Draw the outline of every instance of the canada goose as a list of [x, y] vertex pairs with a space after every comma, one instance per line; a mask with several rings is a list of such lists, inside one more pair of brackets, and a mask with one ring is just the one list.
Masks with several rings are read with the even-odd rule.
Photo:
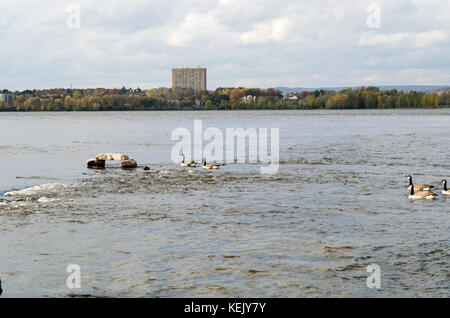
[[413, 186], [410, 188], [410, 192], [409, 199], [414, 200], [421, 200], [425, 199], [428, 200], [432, 199], [436, 199], [438, 196], [436, 193], [428, 191], [423, 191], [415, 192], [415, 186]]
[[[433, 185], [425, 184], [415, 184], [414, 186], [414, 190], [417, 191], [429, 191], [435, 187]], [[412, 184], [413, 186], [412, 176], [407, 176], [407, 177], [409, 181], [409, 185], [408, 190], [411, 190]]]
[[196, 165], [194, 161], [186, 162], [185, 161], [185, 156], [186, 155], [182, 154], [182, 159], [181, 166], [184, 167], [196, 167]]
[[214, 163], [208, 164], [207, 163], [205, 157], [203, 160], [203, 169], [209, 170], [212, 169], [218, 169], [219, 167], [218, 165]]
[[447, 180], [442, 180], [441, 184], [442, 182], [443, 184], [443, 189], [442, 194], [445, 195], [450, 195], [450, 192], [447, 187]]

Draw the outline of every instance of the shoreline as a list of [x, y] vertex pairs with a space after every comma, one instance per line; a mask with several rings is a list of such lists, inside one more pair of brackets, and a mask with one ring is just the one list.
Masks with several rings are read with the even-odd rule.
[[429, 110], [450, 109], [450, 105], [446, 106], [432, 107], [412, 107], [390, 108], [320, 108], [252, 108], [230, 109], [168, 109], [146, 110], [39, 110], [41, 111], [32, 110], [28, 111], [24, 110], [14, 111], [8, 110], [6, 111], [0, 110], [0, 114], [3, 113], [90, 113], [113, 112], [218, 112], [216, 111], [224, 112], [247, 111], [344, 111], [348, 110], [357, 111], [364, 111], [387, 110]]

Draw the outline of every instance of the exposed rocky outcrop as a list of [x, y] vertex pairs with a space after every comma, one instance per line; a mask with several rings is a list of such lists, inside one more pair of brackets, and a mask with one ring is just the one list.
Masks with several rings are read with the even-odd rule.
[[104, 153], [96, 156], [97, 161], [98, 160], [111, 161], [123, 161], [131, 159], [127, 156], [122, 154], [114, 153]]
[[121, 163], [122, 168], [126, 169], [130, 169], [138, 167], [137, 166], [137, 162], [133, 159], [129, 159], [127, 160], [123, 160]]
[[108, 161], [120, 161], [121, 163], [121, 167], [125, 169], [130, 169], [137, 168], [137, 162], [133, 159], [129, 158], [127, 155], [116, 153], [103, 153], [98, 155], [94, 158], [89, 159], [87, 162], [87, 167], [91, 169], [104, 169], [105, 167], [105, 162]]
[[91, 169], [104, 169], [105, 167], [105, 160], [99, 160], [95, 158], [90, 158], [92, 159], [87, 160], [87, 167]]

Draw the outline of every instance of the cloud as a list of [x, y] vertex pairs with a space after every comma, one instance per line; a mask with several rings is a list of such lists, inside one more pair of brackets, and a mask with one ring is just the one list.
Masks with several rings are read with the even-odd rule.
[[[147, 85], [171, 86], [171, 67], [179, 65], [201, 65], [207, 67], [209, 88], [224, 86], [335, 86], [358, 85], [369, 80], [376, 84], [450, 83], [450, 25], [448, 0], [377, 0], [381, 8], [381, 29], [368, 29], [366, 21], [369, 15], [367, 9], [373, 0], [325, 0], [314, 2], [303, 0], [132, 0], [126, 4], [117, 0], [45, 0], [38, 2], [30, 0], [1, 0], [0, 5], [0, 66], [2, 70], [0, 77], [0, 88], [20, 89], [75, 86], [79, 87], [137, 85], [143, 88]], [[80, 4], [81, 11], [81, 29], [69, 29], [66, 24], [67, 17], [66, 6], [72, 3]]]
[[393, 34], [383, 34], [367, 35], [363, 35], [359, 40], [357, 43], [358, 46], [373, 46], [381, 44], [392, 44], [400, 42], [410, 37], [410, 33], [395, 33]]
[[226, 32], [226, 30], [213, 13], [207, 13], [203, 14], [199, 13], [191, 13], [184, 18], [183, 22], [174, 26], [169, 32], [167, 42], [169, 45], [180, 46], [193, 45], [196, 43], [204, 43], [205, 41], [212, 40], [216, 37], [222, 35]]
[[219, 5], [225, 6], [230, 5], [235, 3], [235, 0], [220, 0], [219, 3]]
[[368, 46], [383, 45], [396, 44], [401, 43], [401, 45], [406, 45], [409, 47], [413, 46], [418, 48], [422, 48], [432, 46], [438, 44], [445, 44], [447, 41], [449, 32], [440, 30], [433, 30], [425, 32], [417, 33], [405, 33], [383, 34], [365, 34], [361, 36], [357, 43], [358, 46]]
[[419, 33], [417, 34], [414, 41], [414, 46], [420, 48], [432, 46], [436, 44], [443, 43], [444, 43], [449, 40], [448, 39], [448, 32], [440, 30], [435, 30], [426, 32]]
[[287, 39], [291, 26], [291, 22], [289, 17], [281, 17], [267, 22], [259, 23], [254, 24], [251, 31], [245, 32], [240, 35], [240, 39], [242, 43], [247, 44], [251, 44], [266, 43], [270, 41], [280, 42]]

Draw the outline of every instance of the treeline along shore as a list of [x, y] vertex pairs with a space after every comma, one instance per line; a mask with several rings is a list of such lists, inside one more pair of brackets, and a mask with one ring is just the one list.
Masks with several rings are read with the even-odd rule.
[[[378, 109], [401, 108], [429, 108], [450, 107], [450, 90], [428, 93], [412, 91], [382, 90], [376, 87], [363, 87], [356, 89], [347, 89], [339, 91], [319, 90], [287, 94], [283, 95], [281, 91], [275, 89], [239, 88], [219, 88], [213, 91], [206, 91], [196, 92], [186, 89], [157, 88], [147, 90], [121, 88], [123, 89], [55, 89], [14, 91], [14, 101], [10, 104], [0, 101], [0, 111], [129, 111], [152, 110], [218, 110], [263, 109]], [[9, 93], [5, 89], [2, 93]]]

